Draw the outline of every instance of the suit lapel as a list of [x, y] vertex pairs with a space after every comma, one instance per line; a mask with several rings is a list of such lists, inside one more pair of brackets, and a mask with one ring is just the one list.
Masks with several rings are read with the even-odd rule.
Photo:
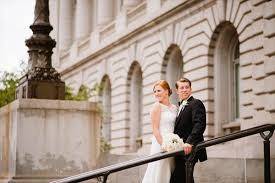
[[177, 126], [180, 120], [179, 121], [181, 113], [176, 117], [175, 124], [174, 130], [175, 129], [176, 129]]
[[[176, 128], [178, 124], [179, 124], [181, 120], [180, 120], [182, 117], [184, 113], [184, 111], [185, 111], [187, 106], [185, 106], [180, 112], [178, 116], [176, 118], [175, 123], [175, 127], [173, 128]], [[191, 96], [187, 101], [188, 103], [192, 101], [194, 98]]]

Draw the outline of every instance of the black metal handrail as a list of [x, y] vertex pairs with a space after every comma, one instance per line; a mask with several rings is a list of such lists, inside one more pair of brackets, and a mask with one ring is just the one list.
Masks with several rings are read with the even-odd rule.
[[[271, 179], [270, 174], [270, 142], [269, 140], [273, 134], [275, 128], [275, 124], [267, 124], [251, 128], [220, 137], [219, 137], [202, 142], [196, 145], [193, 150], [186, 163], [186, 181], [187, 183], [191, 182], [192, 174], [192, 160], [195, 156], [196, 152], [201, 149], [204, 148], [226, 142], [245, 137], [257, 134], [260, 134], [264, 141], [264, 175], [265, 183], [270, 183]], [[70, 183], [81, 182], [87, 180], [93, 179], [94, 178], [103, 177], [103, 182], [106, 182], [109, 175], [112, 173], [120, 171], [148, 163], [155, 161], [182, 154], [183, 156], [184, 152], [183, 149], [171, 152], [163, 152], [152, 155], [131, 160], [102, 168], [72, 176], [62, 179], [53, 181], [50, 183]], [[267, 134], [263, 132], [270, 132]]]

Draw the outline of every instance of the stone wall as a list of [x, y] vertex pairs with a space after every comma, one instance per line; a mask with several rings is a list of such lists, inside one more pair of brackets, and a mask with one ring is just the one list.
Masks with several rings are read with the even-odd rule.
[[[138, 6], [119, 16], [107, 26], [92, 31], [90, 36], [81, 42], [76, 41], [66, 50], [58, 49], [58, 59], [54, 61], [58, 66], [66, 83], [76, 89], [82, 84], [92, 87], [97, 83], [101, 83], [106, 76], [110, 78], [111, 92], [111, 135], [112, 153], [122, 154], [129, 150], [131, 135], [131, 109], [129, 104], [132, 100], [129, 93], [131, 74], [134, 66], [139, 65], [142, 73], [141, 126], [143, 147], [149, 146], [152, 133], [149, 116], [149, 112], [154, 101], [152, 94], [152, 85], [159, 79], [167, 79], [167, 60], [173, 47], [177, 47], [182, 55], [182, 76], [188, 77], [192, 82], [192, 89], [194, 97], [201, 99], [206, 107], [207, 115], [207, 127], [204, 135], [207, 139], [224, 134], [221, 129], [224, 122], [217, 117], [230, 109], [229, 104], [224, 101], [224, 105], [220, 105], [228, 95], [224, 93], [217, 95], [217, 87], [228, 79], [228, 83], [223, 91], [229, 91], [231, 84], [229, 79], [222, 76], [223, 71], [217, 72], [218, 65], [224, 60], [215, 59], [223, 55], [217, 51], [221, 42], [218, 38], [222, 36], [230, 40], [227, 34], [221, 35], [224, 28], [228, 25], [236, 34], [236, 38], [239, 42], [240, 86], [240, 117], [235, 122], [241, 130], [267, 123], [275, 123], [274, 73], [275, 69], [274, 54], [275, 47], [272, 43], [275, 34], [274, 29], [275, 1], [255, 0], [234, 0], [230, 1], [222, 0], [207, 0], [201, 1], [187, 0], [162, 0], [157, 9], [153, 9], [148, 1], [144, 1]], [[255, 157], [259, 157], [261, 153], [256, 146], [255, 139], [244, 142], [251, 156], [256, 150]], [[231, 146], [224, 145], [222, 149], [233, 151], [229, 157], [244, 156], [240, 149], [241, 145], [236, 142], [237, 149], [226, 149]], [[219, 153], [212, 153], [213, 156], [219, 156]]]

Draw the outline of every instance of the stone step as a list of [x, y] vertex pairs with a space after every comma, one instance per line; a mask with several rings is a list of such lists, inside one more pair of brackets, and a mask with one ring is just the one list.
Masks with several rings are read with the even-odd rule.
[[[115, 173], [110, 174], [107, 180], [108, 183], [140, 183], [142, 180], [143, 175], [147, 167], [147, 163], [146, 165], [144, 165], [128, 169]], [[123, 162], [134, 159], [140, 157], [140, 155], [134, 154], [122, 155], [118, 155], [112, 154], [104, 153], [100, 155], [96, 168], [106, 167], [107, 166]]]
[[[195, 182], [204, 183], [214, 183], [212, 182], [221, 183], [260, 183], [264, 182], [264, 163], [263, 159], [244, 159], [222, 158], [210, 158], [204, 162], [200, 162], [196, 164], [194, 174]], [[111, 174], [108, 178], [108, 183], [139, 183], [141, 182], [147, 166], [147, 164], [139, 167], [132, 168]], [[139, 157], [139, 155], [121, 155], [105, 154], [100, 156], [99, 162], [100, 162], [97, 166], [98, 168], [103, 167], [114, 164], [127, 161]], [[271, 161], [271, 182], [275, 183], [275, 157]]]
[[[206, 161], [201, 163], [196, 163], [194, 175], [196, 182], [203, 183], [217, 182], [218, 183], [264, 183], [264, 159], [248, 159], [242, 158], [244, 159], [216, 158], [210, 158]], [[270, 163], [271, 173], [271, 183], [275, 183], [275, 158], [272, 158]]]

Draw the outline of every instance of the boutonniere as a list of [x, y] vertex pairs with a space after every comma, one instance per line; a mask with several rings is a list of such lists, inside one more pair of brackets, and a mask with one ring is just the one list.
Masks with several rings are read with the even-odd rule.
[[187, 100], [183, 100], [185, 101], [182, 101], [182, 105], [184, 106], [188, 105], [188, 101]]

